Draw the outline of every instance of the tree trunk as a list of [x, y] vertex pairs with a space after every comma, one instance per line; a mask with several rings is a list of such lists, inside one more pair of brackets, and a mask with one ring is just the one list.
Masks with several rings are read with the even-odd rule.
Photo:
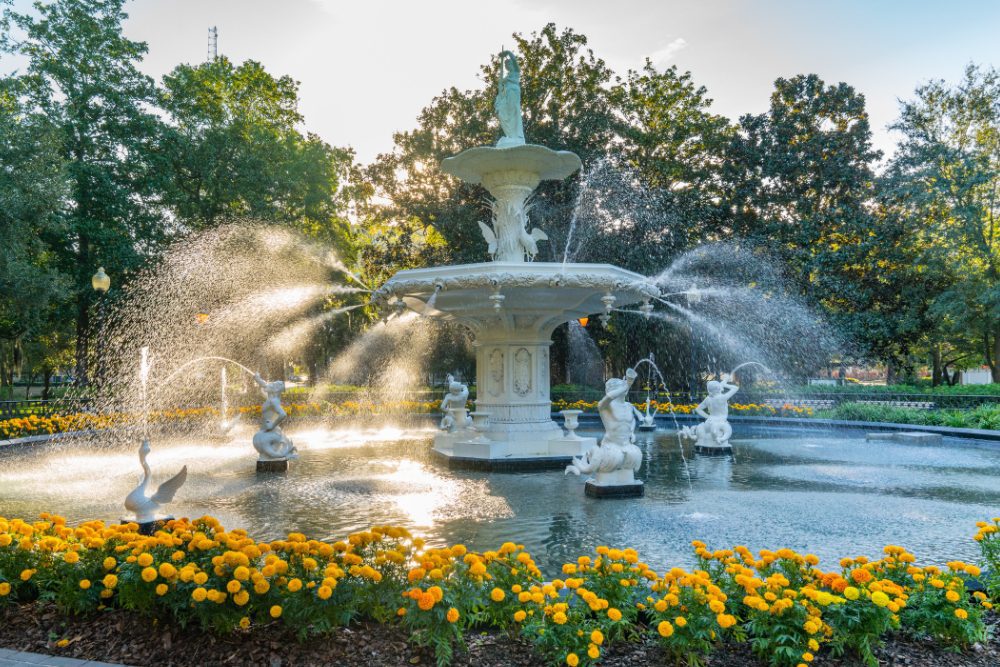
[[50, 395], [51, 381], [52, 369], [46, 367], [43, 372], [43, 385], [42, 400], [49, 400]]
[[[88, 282], [78, 288], [77, 299], [76, 342], [75, 352], [76, 374], [75, 385], [80, 386], [88, 385], [89, 326], [90, 286]], [[89, 239], [84, 233], [79, 233], [78, 238], [77, 265], [83, 273], [76, 278], [83, 283], [87, 277], [86, 273], [90, 264]], [[84, 197], [78, 194], [78, 202], [83, 201]]]
[[994, 336], [992, 354], [989, 355], [988, 360], [989, 366], [991, 370], [992, 379], [993, 383], [1000, 383], [1000, 326], [998, 326]]
[[946, 369], [942, 369], [942, 358], [940, 344], [935, 344], [932, 348], [932, 386], [937, 387], [942, 383], [942, 372], [947, 373]]
[[78, 296], [77, 303], [76, 339], [75, 354], [76, 374], [75, 385], [85, 387], [88, 383], [88, 355], [89, 305], [86, 293], [81, 291]]

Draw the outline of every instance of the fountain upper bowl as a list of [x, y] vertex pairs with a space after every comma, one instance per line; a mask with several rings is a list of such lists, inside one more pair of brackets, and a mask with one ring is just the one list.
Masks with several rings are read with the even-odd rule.
[[441, 164], [442, 171], [472, 184], [481, 184], [487, 175], [502, 172], [525, 172], [533, 175], [532, 180], [562, 180], [581, 168], [582, 162], [576, 154], [568, 151], [556, 151], [541, 145], [531, 144], [525, 144], [504, 148], [485, 146], [468, 149], [455, 156], [444, 159]]
[[478, 329], [489, 328], [499, 319], [515, 328], [530, 321], [537, 330], [550, 330], [561, 323], [650, 299], [659, 295], [658, 288], [643, 275], [608, 264], [483, 262], [483, 263], [414, 269], [399, 271], [375, 293], [385, 299], [402, 299], [409, 309], [423, 315], [457, 320]]

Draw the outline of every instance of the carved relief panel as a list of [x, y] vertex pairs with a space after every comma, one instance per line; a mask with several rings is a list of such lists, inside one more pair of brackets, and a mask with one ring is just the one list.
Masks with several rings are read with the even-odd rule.
[[503, 393], [504, 375], [504, 357], [503, 353], [500, 349], [494, 348], [489, 356], [488, 373], [488, 389], [490, 394], [494, 396], [499, 396]]
[[520, 396], [526, 396], [531, 393], [533, 384], [532, 359], [532, 354], [524, 347], [518, 349], [514, 355], [513, 382], [514, 392]]

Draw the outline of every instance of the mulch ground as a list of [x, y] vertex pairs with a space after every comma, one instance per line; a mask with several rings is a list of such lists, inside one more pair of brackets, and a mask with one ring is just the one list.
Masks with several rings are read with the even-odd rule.
[[[0, 647], [63, 656], [146, 667], [200, 667], [219, 666], [309, 667], [313, 666], [402, 667], [434, 664], [432, 653], [409, 646], [406, 634], [398, 627], [365, 623], [335, 630], [330, 635], [301, 642], [265, 626], [249, 632], [220, 637], [192, 628], [159, 625], [154, 621], [118, 609], [83, 617], [66, 617], [49, 603], [38, 602], [0, 610]], [[932, 642], [892, 636], [878, 653], [882, 665], [897, 667], [997, 667], [1000, 663], [1000, 619], [995, 614], [987, 619], [991, 634], [990, 640], [963, 653], [950, 652]], [[525, 667], [543, 664], [527, 644], [519, 639], [485, 632], [467, 637], [468, 652], [457, 655], [454, 664], [463, 667]], [[671, 664], [652, 640], [631, 644], [621, 644], [608, 648], [602, 664], [617, 667]], [[723, 646], [708, 659], [706, 667], [759, 667], [764, 664], [751, 655], [747, 643]], [[846, 667], [861, 664], [856, 660], [819, 657], [812, 664], [816, 667]], [[67, 639], [70, 644], [58, 649], [56, 641]]]

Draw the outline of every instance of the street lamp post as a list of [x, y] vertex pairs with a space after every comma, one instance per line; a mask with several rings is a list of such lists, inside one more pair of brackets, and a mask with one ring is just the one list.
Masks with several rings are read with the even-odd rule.
[[111, 285], [110, 277], [105, 272], [104, 267], [100, 267], [92, 277], [91, 282], [92, 287], [98, 295], [97, 304], [97, 310], [98, 320], [96, 329], [97, 333], [97, 346], [96, 350], [97, 362], [97, 376], [98, 386], [104, 380], [104, 352], [103, 348], [104, 340], [104, 314], [106, 295]]

